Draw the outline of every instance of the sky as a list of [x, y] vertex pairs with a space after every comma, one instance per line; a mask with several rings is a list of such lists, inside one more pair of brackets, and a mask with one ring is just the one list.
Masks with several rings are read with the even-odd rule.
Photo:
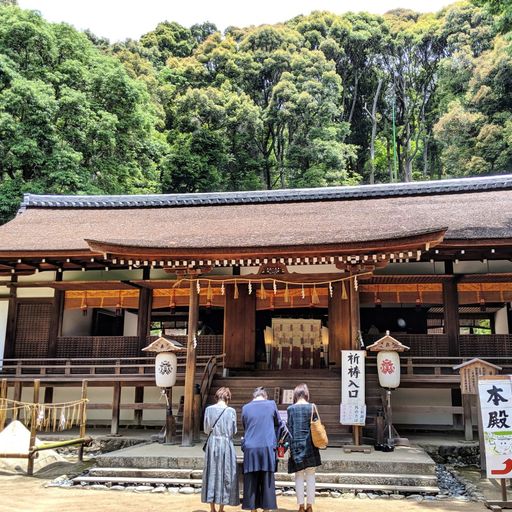
[[285, 21], [299, 14], [308, 14], [314, 10], [327, 10], [339, 14], [349, 11], [366, 11], [379, 14], [398, 7], [408, 8], [422, 12], [429, 11], [436, 11], [454, 2], [445, 0], [306, 0], [18, 0], [20, 7], [40, 11], [46, 20], [56, 22], [66, 22], [81, 30], [88, 29], [98, 36], [107, 37], [112, 42], [128, 38], [137, 39], [143, 34], [152, 30], [161, 21], [175, 21], [187, 27], [209, 20], [222, 30], [231, 25], [240, 27]]

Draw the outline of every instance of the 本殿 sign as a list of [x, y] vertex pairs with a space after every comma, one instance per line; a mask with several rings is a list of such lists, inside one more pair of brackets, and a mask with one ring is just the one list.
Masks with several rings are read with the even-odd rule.
[[341, 394], [340, 417], [340, 423], [346, 425], [364, 425], [366, 417], [365, 392], [365, 350], [343, 350], [341, 354]]
[[478, 379], [478, 388], [482, 421], [482, 425], [485, 447], [485, 456], [487, 477], [497, 479], [512, 477], [512, 382], [510, 376], [490, 376]]

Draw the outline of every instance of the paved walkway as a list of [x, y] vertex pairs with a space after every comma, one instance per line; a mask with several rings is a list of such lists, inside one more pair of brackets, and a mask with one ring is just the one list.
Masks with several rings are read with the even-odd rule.
[[[0, 475], [0, 512], [67, 512], [77, 510], [81, 512], [108, 512], [112, 511], [133, 512], [166, 512], [170, 511], [189, 512], [209, 512], [209, 507], [200, 503], [199, 495], [141, 494], [124, 491], [101, 491], [77, 489], [43, 488], [45, 481], [35, 478]], [[377, 500], [318, 498], [314, 508], [315, 512], [408, 512], [485, 512], [485, 507], [479, 503], [466, 503], [451, 501], [416, 502], [407, 500]], [[279, 512], [293, 512], [298, 509], [294, 498], [278, 497]], [[226, 512], [241, 512], [241, 507], [226, 507]]]

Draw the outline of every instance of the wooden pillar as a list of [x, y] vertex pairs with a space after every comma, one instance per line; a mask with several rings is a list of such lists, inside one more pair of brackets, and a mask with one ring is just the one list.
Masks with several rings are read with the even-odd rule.
[[225, 357], [224, 364], [225, 368], [241, 368], [255, 364], [255, 335], [256, 313], [256, 292], [249, 294], [247, 285], [241, 284], [237, 284], [238, 292], [238, 298], [235, 298], [235, 287], [232, 283], [225, 286], [224, 330], [224, 337], [223, 335]]
[[[58, 338], [61, 334], [65, 299], [65, 290], [55, 289], [54, 294], [53, 309], [50, 321], [48, 346], [48, 350], [47, 354], [48, 358], [56, 358], [58, 354]], [[53, 392], [54, 390], [52, 386], [46, 386], [44, 392], [44, 403], [51, 403], [53, 400]], [[56, 272], [55, 281], [60, 283], [63, 279], [63, 272]]]
[[[49, 358], [53, 358], [57, 357], [57, 340], [61, 333], [65, 294], [64, 290], [55, 289], [54, 294], [53, 309], [50, 321], [49, 334], [48, 352], [47, 354]], [[55, 280], [57, 282], [61, 282], [63, 278], [63, 272], [57, 272]]]
[[[23, 385], [22, 381], [16, 380], [14, 383], [13, 396], [13, 400], [20, 403], [22, 396]], [[13, 412], [12, 416], [12, 420], [18, 420], [19, 410], [15, 409]]]
[[[354, 288], [353, 280], [348, 280], [341, 282], [333, 283], [333, 296], [329, 297], [328, 308], [329, 350], [329, 363], [337, 367], [341, 366], [341, 350], [350, 350], [356, 348], [358, 349], [357, 342], [360, 328], [359, 295]], [[344, 287], [345, 293], [342, 292]]]
[[[138, 317], [137, 326], [138, 346], [140, 350], [146, 346], [150, 332], [152, 304], [152, 290], [144, 287], [139, 289]], [[144, 386], [135, 386], [135, 403], [144, 403]], [[136, 425], [141, 425], [143, 418], [143, 409], [136, 409], [134, 412], [134, 418]], [[150, 277], [150, 268], [146, 266], [143, 270], [143, 279], [147, 281]]]
[[[15, 337], [16, 325], [17, 303], [17, 287], [11, 286], [9, 291], [8, 312], [6, 329], [6, 333], [4, 353], [4, 359], [14, 358], [15, 352]], [[17, 282], [17, 275], [11, 275], [11, 282], [13, 284]]]
[[350, 349], [356, 350], [360, 349], [359, 341], [360, 329], [360, 312], [359, 291], [355, 289], [355, 279], [350, 279], [350, 281], [345, 283], [349, 289], [350, 318], [351, 334], [351, 342]]
[[117, 435], [119, 432], [120, 407], [121, 399], [121, 382], [115, 382], [113, 390], [112, 410], [111, 433], [113, 435]]
[[[80, 422], [79, 437], [84, 439], [86, 431], [86, 404], [85, 400], [87, 399], [88, 389], [88, 381], [83, 379], [82, 384], [81, 401], [79, 409], [79, 418]], [[80, 444], [78, 457], [80, 461], [83, 461], [84, 445]]]
[[30, 431], [29, 450], [29, 454], [27, 472], [28, 477], [33, 475], [34, 459], [34, 455], [32, 451], [35, 446], [36, 438], [36, 428], [38, 408], [37, 405], [39, 403], [40, 385], [40, 379], [35, 379], [33, 387], [33, 404], [31, 410]]
[[452, 357], [456, 357], [460, 355], [459, 336], [459, 323], [457, 281], [457, 277], [453, 275], [453, 264], [450, 260], [445, 263], [445, 273], [452, 276], [450, 280], [443, 281], [443, 297], [444, 319], [444, 331], [448, 338], [448, 356]]
[[341, 364], [341, 351], [344, 347], [348, 347], [347, 343], [349, 339], [349, 322], [347, 322], [348, 312], [348, 300], [342, 298], [342, 285], [340, 281], [332, 284], [333, 290], [332, 297], [329, 296], [328, 303], [328, 317], [329, 343], [328, 347], [329, 355], [328, 359], [330, 364], [339, 367]]
[[199, 310], [199, 297], [196, 282], [192, 279], [190, 282], [190, 296], [189, 301], [188, 324], [187, 354], [186, 367], [184, 397], [183, 423], [182, 446], [193, 446], [193, 414], [194, 396], [196, 361], [196, 339]]

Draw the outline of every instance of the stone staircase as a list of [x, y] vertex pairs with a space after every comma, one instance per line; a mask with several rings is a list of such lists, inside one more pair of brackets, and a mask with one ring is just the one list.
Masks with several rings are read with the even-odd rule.
[[[435, 494], [439, 492], [435, 470], [435, 464], [429, 456], [419, 448], [398, 448], [392, 453], [374, 452], [370, 454], [358, 453], [345, 454], [338, 448], [331, 448], [322, 452], [322, 466], [317, 469], [317, 490], [327, 489], [344, 492], [353, 491], [364, 491]], [[203, 454], [199, 447], [183, 448], [152, 443], [134, 446], [102, 455], [97, 458], [97, 466], [89, 470], [87, 474], [74, 479], [74, 484], [85, 485], [93, 485], [98, 484], [140, 486], [175, 486], [200, 487], [204, 460]], [[276, 487], [284, 489], [293, 487], [293, 475], [287, 474], [287, 460], [280, 460], [276, 480]], [[237, 461], [241, 464], [242, 459], [240, 454]]]
[[[275, 371], [257, 370], [255, 371], [239, 371], [227, 377], [217, 376], [213, 381], [208, 400], [208, 404], [214, 403], [214, 396], [217, 389], [222, 386], [226, 386], [230, 388], [232, 395], [232, 400], [230, 404], [237, 411], [238, 425], [238, 436], [243, 435], [243, 428], [241, 422], [241, 410], [243, 405], [252, 399], [252, 392], [256, 386], [265, 386], [270, 399], [276, 399], [279, 410], [286, 410], [288, 404], [280, 404], [283, 389], [294, 389], [299, 383], [306, 382], [310, 391], [311, 401], [316, 404], [329, 437], [330, 446], [338, 446], [351, 442], [351, 427], [340, 425], [339, 420], [339, 414], [341, 378], [339, 371], [319, 370], [287, 370]], [[367, 424], [362, 433], [367, 437], [366, 441], [373, 443], [375, 418], [377, 411], [381, 406], [381, 392], [374, 378], [367, 377], [366, 384]]]

